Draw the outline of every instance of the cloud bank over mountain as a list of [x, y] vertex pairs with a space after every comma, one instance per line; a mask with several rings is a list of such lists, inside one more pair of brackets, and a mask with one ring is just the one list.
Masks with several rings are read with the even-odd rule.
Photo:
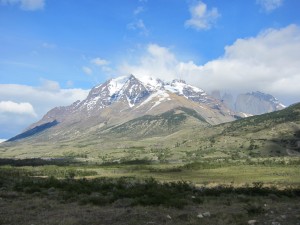
[[225, 90], [240, 93], [256, 90], [269, 93], [279, 98], [287, 104], [291, 104], [294, 101], [299, 101], [300, 91], [299, 87], [300, 79], [300, 66], [299, 62], [300, 56], [300, 27], [295, 25], [291, 25], [280, 29], [268, 29], [263, 31], [254, 37], [238, 39], [231, 45], [226, 46], [224, 54], [219, 58], [208, 62], [203, 65], [198, 65], [192, 61], [181, 61], [179, 56], [174, 54], [171, 49], [155, 44], [149, 44], [138, 62], [134, 64], [126, 62], [121, 65], [119, 69], [120, 73], [132, 73], [138, 76], [149, 75], [155, 76], [167, 80], [178, 78], [183, 78], [188, 82], [209, 91], [218, 90]]

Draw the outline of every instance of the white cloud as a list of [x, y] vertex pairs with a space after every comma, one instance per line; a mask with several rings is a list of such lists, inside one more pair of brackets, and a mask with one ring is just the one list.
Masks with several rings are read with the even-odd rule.
[[102, 59], [98, 57], [93, 59], [92, 58], [91, 63], [98, 66], [105, 66], [109, 64], [110, 64], [110, 62], [104, 59]]
[[92, 69], [86, 66], [84, 66], [83, 65], [82, 70], [85, 74], [90, 75], [93, 73]]
[[[54, 91], [50, 88], [45, 88], [45, 83], [42, 83], [42, 86], [38, 87], [34, 87], [25, 85], [11, 84], [0, 84], [0, 138], [9, 138], [24, 130], [27, 127], [41, 118], [46, 112], [55, 107], [69, 105], [78, 100], [83, 100], [88, 95], [88, 90], [78, 89], [57, 89]], [[56, 82], [52, 81], [54, 85]], [[52, 83], [49, 80], [48, 83]]]
[[19, 5], [22, 10], [32, 11], [39, 10], [43, 9], [45, 5], [45, 0], [1, 0], [1, 3], [4, 4], [8, 4], [12, 5], [16, 4]]
[[256, 3], [260, 5], [264, 11], [265, 10], [266, 12], [270, 12], [278, 8], [283, 4], [283, 0], [256, 0]]
[[146, 51], [136, 64], [132, 64], [127, 62], [120, 66], [119, 70], [122, 74], [127, 73], [131, 73], [138, 76], [151, 75], [162, 79], [169, 80], [176, 78], [183, 78], [188, 82], [201, 88], [208, 91], [217, 90], [228, 90], [237, 93], [241, 93], [259, 90], [273, 95], [288, 104], [298, 101], [300, 101], [300, 90], [299, 86], [300, 82], [300, 27], [295, 25], [291, 25], [281, 29], [269, 29], [262, 32], [256, 37], [241, 39], [236, 40], [232, 45], [225, 47], [225, 54], [221, 57], [215, 60], [210, 61], [203, 65], [198, 65], [192, 61], [185, 62], [181, 61], [172, 53], [170, 49], [153, 44], [148, 45]]
[[132, 65], [128, 63], [124, 63], [119, 69], [121, 73], [130, 73], [139, 76], [139, 75], [144, 76], [144, 75], [149, 76], [153, 76], [164, 79], [168, 80], [173, 78], [178, 74], [174, 70], [174, 66], [178, 64], [178, 62], [174, 54], [167, 48], [154, 44], [147, 45], [146, 54], [140, 58], [140, 60], [137, 65]]
[[0, 143], [4, 142], [8, 139], [0, 139]]
[[44, 88], [44, 84], [39, 87], [34, 87], [25, 85], [11, 84], [0, 84], [0, 101], [26, 102], [30, 103], [34, 108], [39, 117], [50, 109], [57, 106], [61, 106], [68, 105], [78, 100], [82, 100], [87, 96], [88, 92], [87, 90], [79, 89], [60, 89], [53, 91], [52, 89]]
[[34, 110], [33, 106], [29, 103], [28, 102], [24, 102], [18, 103], [10, 101], [0, 101], [0, 113], [10, 113], [23, 115], [22, 114], [30, 115], [36, 117], [37, 115]]
[[203, 78], [209, 76], [212, 82], [209, 86], [220, 88], [226, 85], [240, 90], [245, 89], [249, 90], [254, 88], [279, 95], [291, 95], [300, 96], [299, 81], [300, 83], [300, 28], [294, 25], [292, 25], [278, 30], [274, 29], [269, 29], [259, 34], [257, 37], [237, 40], [234, 44], [225, 48], [225, 54], [222, 58], [206, 63], [202, 69]]
[[0, 101], [0, 137], [3, 138], [7, 139], [21, 132], [26, 127], [31, 123], [32, 123], [38, 119], [37, 113], [35, 112], [34, 108], [31, 103], [27, 102], [22, 102], [18, 103], [15, 101]]
[[189, 9], [191, 16], [191, 18], [185, 22], [185, 26], [189, 28], [193, 28], [197, 30], [207, 30], [211, 28], [215, 23], [217, 19], [220, 15], [218, 11], [215, 7], [209, 10], [204, 2], [198, 0], [197, 4], [192, 5]]
[[127, 24], [127, 29], [132, 30], [139, 31], [140, 34], [143, 35], [147, 36], [149, 33], [149, 32], [142, 19], [140, 19], [136, 21], [131, 23]]

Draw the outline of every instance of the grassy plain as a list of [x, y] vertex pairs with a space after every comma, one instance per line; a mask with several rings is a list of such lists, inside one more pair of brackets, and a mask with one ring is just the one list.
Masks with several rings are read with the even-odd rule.
[[77, 162], [70, 160], [65, 163], [59, 161], [55, 162], [39, 160], [32, 161], [24, 160], [6, 162], [2, 161], [0, 168], [0, 224], [145, 224], [246, 224], [250, 221], [257, 221], [253, 224], [299, 224], [300, 218], [300, 160], [296, 158], [259, 158], [250, 160], [219, 161], [209, 160], [185, 164], [160, 164], [139, 160], [120, 163], [110, 163], [102, 164]]

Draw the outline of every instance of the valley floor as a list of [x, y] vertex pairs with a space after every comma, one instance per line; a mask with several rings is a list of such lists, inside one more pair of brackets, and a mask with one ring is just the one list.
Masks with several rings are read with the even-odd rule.
[[238, 160], [227, 162], [207, 161], [184, 164], [155, 164], [145, 161], [132, 161], [122, 164], [110, 164], [104, 165], [77, 163], [66, 161], [44, 161], [40, 159], [20, 160], [14, 160], [4, 159], [0, 160], [0, 224], [7, 225], [31, 224], [56, 225], [79, 225], [83, 224], [108, 225], [158, 225], [162, 224], [187, 225], [199, 224], [208, 225], [254, 224], [279, 225], [300, 225], [300, 162], [298, 158], [261, 158], [248, 161]]

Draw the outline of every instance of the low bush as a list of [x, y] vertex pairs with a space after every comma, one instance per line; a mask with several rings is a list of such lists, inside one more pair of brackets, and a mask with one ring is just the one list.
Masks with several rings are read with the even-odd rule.
[[262, 205], [263, 204], [255, 203], [248, 203], [245, 207], [245, 209], [249, 215], [252, 215], [265, 213], [265, 209], [264, 208]]
[[[205, 197], [210, 196], [244, 196], [245, 200], [249, 196], [268, 196], [271, 194], [278, 196], [286, 196], [291, 197], [296, 196], [300, 196], [300, 189], [289, 189], [281, 190], [274, 187], [265, 187], [262, 182], [257, 182], [251, 185], [240, 187], [234, 187], [231, 185], [222, 185], [215, 187], [195, 187], [190, 183], [185, 181], [173, 182], [159, 182], [152, 178], [141, 180], [135, 178], [129, 177], [116, 178], [74, 179], [73, 174], [66, 178], [56, 178], [52, 176], [46, 178], [40, 177], [33, 177], [26, 170], [7, 168], [0, 171], [0, 186], [7, 190], [11, 190], [30, 194], [35, 193], [67, 202], [77, 201], [82, 204], [105, 205], [114, 203], [124, 199], [132, 205], [155, 206], [161, 205], [168, 207], [182, 208], [189, 204], [202, 204]], [[249, 204], [246, 209], [249, 214], [261, 213], [262, 209], [253, 204]]]

